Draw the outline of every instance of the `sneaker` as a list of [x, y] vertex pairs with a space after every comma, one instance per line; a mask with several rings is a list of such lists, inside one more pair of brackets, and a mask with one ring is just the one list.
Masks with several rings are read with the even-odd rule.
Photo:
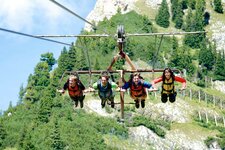
[[137, 100], [135, 100], [135, 104], [136, 108], [139, 108], [140, 104], [139, 106], [139, 101]]
[[141, 107], [144, 108], [145, 106], [145, 100], [142, 100], [141, 103]]
[[111, 101], [111, 106], [113, 109], [115, 105], [114, 102], [115, 101]]

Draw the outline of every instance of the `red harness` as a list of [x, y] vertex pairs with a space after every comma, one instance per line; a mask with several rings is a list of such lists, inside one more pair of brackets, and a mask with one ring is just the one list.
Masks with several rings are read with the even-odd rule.
[[71, 87], [69, 84], [68, 91], [70, 96], [73, 97], [82, 96], [83, 95], [82, 91], [76, 83], [75, 87]]

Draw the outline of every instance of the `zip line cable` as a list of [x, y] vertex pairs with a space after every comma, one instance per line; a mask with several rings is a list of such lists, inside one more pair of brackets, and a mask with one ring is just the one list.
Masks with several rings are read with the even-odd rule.
[[88, 21], [74, 12], [67, 8], [61, 4], [57, 2], [54, 0], [49, 0], [52, 2], [65, 10], [74, 15], [80, 19], [84, 21], [92, 26], [93, 26], [94, 29], [96, 29], [96, 26], [92, 23]]
[[51, 42], [52, 42], [64, 45], [71, 46], [71, 44], [66, 43], [58, 41], [53, 40], [40, 37], [39, 37], [32, 35], [28, 34], [15, 31], [2, 28], [0, 28], [0, 30], [7, 32], [16, 34], [20, 35], [34, 38], [44, 40]]
[[[79, 15], [71, 10], [67, 8], [61, 4], [57, 2], [54, 0], [49, 0], [52, 2], [63, 9], [70, 13], [74, 15], [85, 22], [89, 24], [94, 28], [91, 29], [95, 30], [93, 31], [100, 30], [99, 28], [96, 27], [96, 25], [90, 22]], [[107, 33], [105, 30], [101, 29], [102, 32], [103, 30], [103, 33]], [[110, 34], [106, 35], [106, 36], [110, 36], [108, 35]]]

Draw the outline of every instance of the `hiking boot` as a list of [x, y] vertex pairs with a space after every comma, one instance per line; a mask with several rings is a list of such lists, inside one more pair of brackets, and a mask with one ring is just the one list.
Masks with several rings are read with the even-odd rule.
[[140, 104], [139, 106], [139, 101], [137, 100], [135, 100], [135, 107], [138, 108], [139, 108]]
[[141, 107], [144, 108], [145, 106], [145, 100], [142, 100], [141, 103]]

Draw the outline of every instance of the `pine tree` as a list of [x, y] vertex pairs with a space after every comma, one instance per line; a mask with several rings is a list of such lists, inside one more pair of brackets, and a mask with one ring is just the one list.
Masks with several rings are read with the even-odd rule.
[[56, 120], [54, 124], [54, 126], [53, 131], [51, 135], [52, 143], [51, 147], [55, 150], [63, 150], [64, 148], [64, 144], [62, 140], [61, 139], [59, 131], [58, 121]]
[[170, 17], [168, 5], [166, 1], [167, 0], [163, 0], [159, 9], [158, 14], [157, 14], [155, 19], [157, 24], [162, 27], [166, 28], [169, 27], [170, 24], [169, 19]]
[[55, 66], [56, 60], [53, 56], [53, 53], [48, 53], [50, 52], [43, 54], [41, 54], [41, 56], [40, 60], [44, 62], [48, 62], [47, 63], [49, 67], [49, 71], [51, 71], [53, 66], [54, 64]]
[[173, 36], [172, 41], [172, 46], [173, 50], [176, 50], [178, 47], [178, 41], [175, 36]]
[[7, 135], [3, 122], [3, 121], [0, 120], [0, 149], [4, 149], [4, 140], [6, 139]]
[[181, 29], [181, 28], [183, 24], [183, 11], [181, 7], [181, 3], [179, 3], [176, 8], [176, 12], [177, 12], [174, 20], [175, 24], [175, 28], [180, 29]]
[[24, 97], [26, 91], [23, 86], [22, 84], [20, 87], [19, 95], [19, 99], [17, 104], [19, 105], [22, 104], [22, 101]]
[[74, 67], [76, 67], [77, 61], [77, 52], [75, 46], [71, 46], [68, 52], [68, 59], [67, 70], [71, 71], [72, 69], [73, 71]]
[[47, 63], [48, 62], [39, 62], [36, 66], [34, 70], [34, 73], [33, 78], [35, 82], [35, 86], [42, 86], [47, 87], [49, 85], [50, 81], [49, 67]]
[[179, 69], [186, 69], [188, 74], [193, 75], [193, 74], [195, 70], [194, 64], [192, 63], [192, 59], [190, 55], [189, 49], [186, 47], [181, 47], [183, 48], [179, 48], [175, 49], [172, 55], [170, 62], [168, 64], [169, 66]]
[[222, 56], [220, 52], [217, 54], [217, 59], [216, 60], [214, 73], [216, 77], [214, 77], [218, 80], [225, 80], [225, 60], [223, 56]]
[[68, 52], [66, 48], [64, 47], [59, 58], [58, 59], [58, 65], [59, 71], [58, 69], [59, 73], [59, 74], [63, 74], [65, 70], [66, 71], [68, 68], [68, 63], [69, 65], [68, 58]]
[[202, 44], [201, 49], [200, 47], [199, 58], [199, 63], [202, 67], [206, 67], [207, 70], [211, 70], [213, 69], [214, 61], [214, 57], [212, 49], [211, 45], [210, 47], [209, 45], [208, 49], [206, 44]]
[[214, 6], [214, 10], [218, 13], [223, 13], [223, 7], [221, 1], [222, 0], [214, 0], [213, 2]]
[[81, 56], [79, 62], [79, 68], [77, 69], [82, 70], [88, 70], [89, 67], [88, 66], [86, 57], [85, 53], [85, 49], [82, 49], [81, 52]]
[[172, 17], [172, 21], [174, 21], [176, 17], [177, 13], [178, 1], [179, 0], [172, 0], [171, 3], [171, 7]]
[[[204, 18], [205, 4], [204, 0], [200, 0], [196, 2], [196, 10], [193, 16], [193, 19], [191, 19], [187, 18], [186, 21], [185, 30], [188, 31], [204, 31]], [[200, 47], [202, 43], [205, 39], [205, 34], [203, 33], [199, 34], [193, 34], [185, 35], [184, 42], [187, 45], [192, 48], [200, 48]], [[191, 21], [192, 22], [187, 22], [187, 21]]]

